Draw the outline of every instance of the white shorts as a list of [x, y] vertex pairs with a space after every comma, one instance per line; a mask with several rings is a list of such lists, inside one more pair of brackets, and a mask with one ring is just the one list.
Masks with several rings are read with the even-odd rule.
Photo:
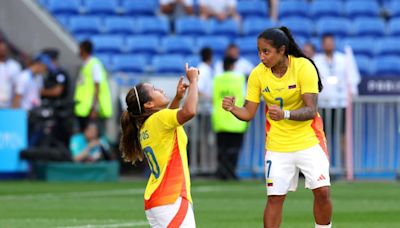
[[152, 208], [145, 211], [146, 216], [151, 227], [154, 228], [176, 228], [181, 227], [188, 228], [192, 228], [196, 227], [195, 222], [192, 204], [187, 200], [179, 197], [174, 204], [165, 205]]
[[297, 188], [299, 176], [299, 171], [303, 173], [305, 177], [305, 188], [314, 189], [325, 186], [330, 186], [329, 167], [329, 161], [327, 155], [319, 145], [317, 145], [307, 149], [295, 152], [279, 152], [267, 151], [265, 157], [265, 171], [267, 191], [268, 195], [286, 195], [290, 191], [295, 191]]

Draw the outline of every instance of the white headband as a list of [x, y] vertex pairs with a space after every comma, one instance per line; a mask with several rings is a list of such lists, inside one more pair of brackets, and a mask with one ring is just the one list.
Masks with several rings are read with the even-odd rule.
[[142, 111], [141, 110], [140, 101], [136, 87], [137, 86], [134, 86], [134, 90], [136, 95], [138, 105], [140, 113], [140, 115]]

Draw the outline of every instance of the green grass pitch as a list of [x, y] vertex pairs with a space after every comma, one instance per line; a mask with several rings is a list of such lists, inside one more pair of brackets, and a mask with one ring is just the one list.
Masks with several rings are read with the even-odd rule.
[[[66, 228], [106, 228], [129, 227], [148, 227], [143, 209], [143, 192], [145, 185], [145, 181], [128, 181], [113, 183], [59, 183], [25, 182], [0, 182], [0, 228], [18, 228], [22, 227], [37, 228], [51, 227]], [[210, 180], [195, 180], [192, 184], [192, 193], [197, 227], [213, 228], [230, 227], [262, 227], [262, 218], [266, 197], [264, 183], [259, 181], [223, 182]], [[389, 182], [358, 182], [354, 183], [334, 182], [332, 188], [331, 193], [334, 205], [334, 227], [371, 228], [400, 227], [400, 183]], [[289, 193], [284, 208], [284, 215], [282, 227], [308, 228], [314, 226], [312, 212], [312, 195], [310, 191], [303, 188], [304, 183], [300, 182], [297, 192]]]

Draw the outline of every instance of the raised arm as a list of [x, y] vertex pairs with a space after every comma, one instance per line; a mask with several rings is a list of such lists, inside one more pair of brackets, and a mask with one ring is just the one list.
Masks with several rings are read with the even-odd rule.
[[187, 62], [185, 66], [186, 75], [189, 81], [188, 94], [184, 104], [181, 110], [178, 111], [177, 116], [178, 123], [182, 125], [191, 119], [195, 116], [197, 112], [198, 96], [198, 82], [199, 72], [197, 68], [191, 67], [189, 68]]
[[229, 111], [237, 118], [243, 121], [250, 121], [254, 116], [257, 110], [259, 103], [252, 102], [247, 100], [245, 100], [243, 107], [239, 107], [235, 105], [235, 97], [230, 96], [226, 96], [223, 100], [222, 105], [223, 109], [227, 111]]

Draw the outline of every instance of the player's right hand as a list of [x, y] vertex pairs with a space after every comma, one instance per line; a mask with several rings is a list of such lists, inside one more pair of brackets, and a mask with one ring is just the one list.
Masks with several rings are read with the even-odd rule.
[[234, 108], [235, 104], [235, 97], [233, 96], [225, 96], [222, 102], [222, 108], [227, 111], [231, 111]]
[[190, 67], [190, 69], [187, 62], [185, 65], [186, 78], [187, 77], [190, 83], [197, 81], [198, 81], [199, 75], [199, 70], [197, 68], [193, 67]]

